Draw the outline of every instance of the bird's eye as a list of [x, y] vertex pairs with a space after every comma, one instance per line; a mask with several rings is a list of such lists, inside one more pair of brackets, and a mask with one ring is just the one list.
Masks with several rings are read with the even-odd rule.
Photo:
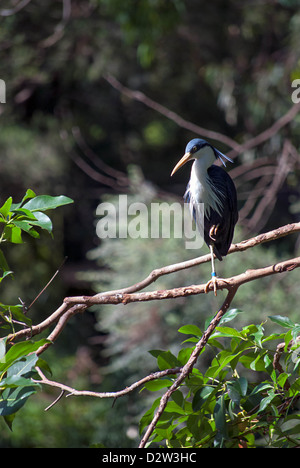
[[195, 153], [197, 151], [198, 147], [195, 145], [194, 147], [193, 145], [192, 152], [193, 153]]

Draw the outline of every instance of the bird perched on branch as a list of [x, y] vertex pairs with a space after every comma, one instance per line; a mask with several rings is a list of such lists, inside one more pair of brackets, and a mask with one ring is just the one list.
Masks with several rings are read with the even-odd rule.
[[225, 167], [227, 161], [233, 162], [232, 160], [203, 139], [196, 138], [192, 140], [187, 144], [184, 156], [180, 160], [173, 169], [171, 176], [188, 161], [195, 160], [192, 166], [190, 179], [184, 196], [185, 202], [189, 203], [191, 213], [201, 234], [202, 234], [206, 243], [210, 249], [211, 254], [212, 272], [212, 279], [206, 284], [206, 293], [211, 282], [213, 282], [214, 292], [216, 296], [217, 284], [216, 273], [214, 263], [214, 254], [221, 262], [223, 256], [226, 256], [232, 241], [235, 226], [238, 219], [237, 201], [236, 188], [231, 178], [223, 168], [212, 164], [219, 158]]

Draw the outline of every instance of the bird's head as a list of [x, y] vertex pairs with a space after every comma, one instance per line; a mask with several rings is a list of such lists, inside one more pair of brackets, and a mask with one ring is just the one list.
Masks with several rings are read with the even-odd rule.
[[222, 153], [206, 141], [202, 139], [197, 138], [192, 140], [187, 144], [184, 155], [176, 165], [172, 171], [171, 176], [181, 167], [187, 162], [193, 159], [199, 159], [208, 155], [208, 149], [212, 156], [212, 160], [209, 165], [213, 164], [213, 159], [220, 159], [224, 166], [226, 166], [226, 161], [234, 162], [231, 159]]

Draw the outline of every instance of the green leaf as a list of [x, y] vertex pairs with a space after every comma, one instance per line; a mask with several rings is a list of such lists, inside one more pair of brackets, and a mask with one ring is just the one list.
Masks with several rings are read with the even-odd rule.
[[165, 351], [160, 354], [157, 358], [157, 362], [160, 369], [161, 370], [163, 370], [176, 367], [181, 367], [181, 362], [169, 351]]
[[275, 395], [274, 390], [273, 390], [271, 391], [270, 391], [269, 395], [261, 400], [258, 412], [259, 413], [265, 410], [267, 407], [272, 401], [276, 396], [276, 393]]
[[274, 340], [284, 339], [285, 333], [279, 333], [281, 334], [275, 333], [274, 333], [267, 336], [263, 339], [262, 338], [262, 343], [263, 343]]
[[73, 203], [73, 200], [68, 197], [64, 196], [63, 195], [54, 197], [47, 195], [41, 195], [34, 198], [33, 198], [26, 203], [23, 207], [33, 212], [40, 211], [44, 211], [57, 208], [58, 207], [72, 203]]
[[28, 221], [29, 224], [37, 226], [50, 232], [52, 231], [52, 222], [50, 218], [45, 214], [41, 212], [35, 212], [35, 215], [36, 221]]
[[180, 390], [176, 390], [176, 391], [172, 393], [172, 398], [179, 406], [183, 407], [184, 403], [184, 397], [181, 391]]
[[170, 413], [172, 413], [176, 415], [178, 414], [182, 415], [186, 415], [186, 410], [184, 409], [180, 406], [174, 401], [169, 401], [166, 406], [165, 408], [165, 412]]
[[268, 382], [263, 382], [255, 386], [255, 387], [251, 392], [249, 396], [250, 397], [254, 396], [255, 395], [259, 394], [264, 391], [264, 390], [273, 388], [272, 384]]
[[15, 414], [10, 414], [12, 415], [8, 415], [4, 416], [4, 420], [7, 425], [12, 432], [12, 426], [15, 416]]
[[11, 224], [9, 224], [5, 226], [3, 233], [3, 238], [7, 241], [18, 244], [23, 243], [22, 237], [21, 234], [21, 229], [18, 227]]
[[147, 411], [146, 412], [140, 420], [139, 425], [139, 430], [140, 434], [141, 434], [144, 428], [149, 424], [150, 424], [153, 418], [154, 412], [160, 402], [160, 398], [157, 398], [153, 403], [151, 408]]
[[8, 351], [6, 355], [6, 360], [16, 359], [33, 352], [35, 351], [41, 346], [48, 342], [48, 340], [46, 339], [42, 339], [40, 340], [35, 342], [30, 340], [31, 341], [27, 341], [14, 344]]
[[18, 375], [13, 375], [10, 377], [8, 377], [4, 379], [0, 382], [0, 387], [3, 388], [9, 388], [35, 386], [38, 384], [32, 382], [31, 379], [26, 378]]
[[278, 385], [282, 387], [283, 389], [286, 382], [290, 375], [291, 374], [288, 374], [284, 372], [282, 373], [278, 376], [277, 381]]
[[1, 208], [0, 209], [0, 214], [4, 217], [2, 218], [7, 219], [9, 213], [10, 213], [12, 202], [12, 197], [9, 197], [5, 202]]
[[264, 355], [265, 355], [267, 351], [265, 351], [261, 353], [257, 353], [255, 359], [251, 362], [250, 367], [250, 369], [258, 371], [266, 371], [264, 359]]
[[23, 208], [17, 208], [13, 210], [12, 211], [14, 215], [14, 219], [15, 218], [19, 220], [29, 219], [34, 220], [36, 219], [35, 215], [29, 210], [22, 207]]
[[38, 360], [38, 356], [34, 353], [33, 353], [29, 355], [21, 358], [12, 364], [9, 368], [7, 372], [7, 377], [14, 376], [23, 376], [31, 372]]
[[29, 189], [28, 188], [25, 195], [20, 203], [14, 204], [11, 206], [11, 210], [13, 211], [21, 207], [24, 202], [29, 198], [32, 198], [36, 196], [35, 192], [33, 190]]
[[262, 341], [261, 341], [264, 335], [264, 329], [262, 325], [256, 327], [257, 329], [258, 330], [250, 334], [254, 337], [254, 341], [258, 347], [262, 347]]
[[239, 309], [230, 309], [230, 310], [226, 312], [220, 321], [220, 324], [228, 322], [234, 319], [238, 314], [243, 313], [243, 311]]
[[265, 371], [265, 365], [263, 361], [263, 355], [259, 353], [254, 352], [250, 352], [245, 355], [242, 355], [239, 359], [239, 363], [243, 364], [246, 368], [258, 371]]
[[17, 411], [23, 406], [30, 395], [36, 393], [37, 389], [37, 385], [33, 385], [26, 387], [8, 388], [3, 391], [0, 397], [0, 416], [6, 416], [14, 414]]
[[36, 197], [36, 193], [32, 190], [31, 189], [27, 189], [25, 196], [23, 198], [21, 203], [24, 203], [25, 200], [29, 198], [33, 198]]
[[227, 337], [237, 337], [241, 339], [245, 339], [244, 338], [241, 333], [236, 330], [236, 329], [229, 327], [216, 327], [216, 329], [218, 333], [214, 333], [213, 337], [220, 337], [218, 336]]
[[231, 401], [232, 400], [235, 404], [239, 405], [240, 403], [241, 398], [241, 394], [240, 393], [236, 387], [236, 386], [228, 384], [228, 395]]
[[24, 231], [33, 237], [38, 238], [39, 236], [38, 232], [33, 229], [31, 224], [27, 221], [21, 221], [15, 220], [11, 222], [13, 225], [19, 228], [23, 231]]
[[279, 315], [275, 315], [273, 316], [269, 316], [269, 317], [273, 322], [278, 324], [286, 328], [291, 328], [295, 325], [294, 322], [287, 317]]
[[196, 391], [192, 402], [192, 407], [195, 412], [200, 410], [202, 406], [216, 390], [213, 387], [207, 386]]
[[35, 366], [40, 368], [41, 369], [45, 371], [43, 372], [48, 372], [51, 376], [52, 374], [52, 373], [51, 369], [48, 364], [44, 359], [40, 358], [39, 357], [35, 365]]
[[0, 276], [0, 284], [5, 278], [6, 277], [12, 275], [13, 275], [13, 271], [5, 271], [3, 275], [2, 276], [1, 278]]
[[230, 399], [235, 403], [239, 404], [242, 397], [245, 397], [247, 393], [248, 383], [247, 379], [243, 377], [241, 377], [233, 381], [228, 383], [228, 394]]
[[178, 361], [182, 364], [180, 365], [185, 365], [189, 359], [193, 351], [193, 348], [183, 348], [179, 351], [178, 356]]
[[216, 426], [217, 429], [222, 437], [222, 439], [227, 438], [228, 434], [227, 435], [226, 414], [226, 408], [224, 399], [224, 395], [222, 394], [218, 399], [215, 406], [214, 411], [214, 418]]
[[172, 385], [172, 381], [167, 379], [156, 379], [152, 381], [150, 381], [145, 383], [145, 388], [146, 388], [150, 391], [157, 391], [163, 388], [169, 387]]
[[23, 312], [23, 310], [22, 305], [18, 304], [19, 305], [7, 305], [0, 303], [0, 312], [2, 308], [4, 312], [8, 314], [12, 314], [15, 319], [26, 324], [26, 325], [30, 326], [32, 325], [32, 321], [30, 317], [26, 316]]
[[9, 267], [7, 263], [6, 259], [2, 250], [0, 248], [0, 268], [1, 268], [3, 272], [9, 271]]
[[222, 351], [218, 354], [217, 358], [215, 358], [213, 362], [217, 362], [218, 364], [219, 365], [214, 365], [206, 372], [206, 376], [208, 376], [212, 378], [213, 379], [217, 378], [218, 375], [225, 366], [226, 366], [243, 352], [243, 350], [238, 353], [234, 354], [230, 351]]
[[293, 339], [296, 341], [297, 338], [300, 334], [300, 325], [296, 324], [291, 331]]
[[186, 424], [188, 431], [192, 434], [194, 438], [198, 440], [202, 437], [203, 429], [203, 424], [201, 420], [199, 420], [199, 415], [197, 414], [190, 414], [188, 417]]
[[148, 354], [151, 354], [154, 358], [158, 359], [157, 358], [160, 354], [164, 352], [165, 351], [159, 350], [154, 349], [152, 350], [147, 351], [150, 353]]
[[1, 361], [4, 357], [6, 352], [6, 341], [7, 337], [0, 339], [0, 359]]
[[6, 354], [0, 361], [0, 372], [8, 371], [7, 370], [14, 362], [22, 357], [34, 352], [41, 346], [49, 341], [46, 339], [42, 339], [36, 342], [29, 341], [17, 343], [10, 348]]
[[200, 338], [202, 335], [203, 334], [199, 327], [198, 327], [195, 325], [187, 325], [183, 326], [177, 331], [183, 334], [193, 335]]

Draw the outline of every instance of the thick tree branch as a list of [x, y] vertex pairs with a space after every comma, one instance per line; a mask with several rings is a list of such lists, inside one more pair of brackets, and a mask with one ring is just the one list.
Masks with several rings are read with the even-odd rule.
[[[97, 300], [97, 297], [108, 296], [114, 293], [115, 294], [132, 293], [143, 289], [148, 286], [162, 276], [173, 273], [199, 265], [211, 261], [210, 253], [197, 258], [175, 264], [170, 265], [153, 270], [145, 279], [131, 286], [117, 290], [100, 293], [94, 296], [94, 300]], [[300, 232], [300, 222], [286, 225], [279, 228], [256, 236], [238, 243], [231, 245], [228, 254], [244, 251], [255, 246], [286, 236], [295, 232]]]
[[[42, 322], [29, 328], [25, 328], [13, 334], [9, 335], [8, 340], [16, 340], [37, 335], [50, 327], [50, 326], [55, 325], [54, 329], [48, 338], [53, 342], [58, 337], [68, 320], [76, 313], [84, 312], [86, 308], [96, 304], [115, 304], [141, 301], [158, 300], [173, 298], [204, 293], [205, 284], [199, 285], [194, 285], [168, 290], [145, 292], [138, 294], [133, 293], [144, 288], [155, 281], [161, 276], [199, 265], [210, 261], [210, 255], [206, 255], [194, 259], [153, 270], [144, 280], [128, 287], [117, 290], [100, 293], [93, 296], [87, 296], [71, 297], [65, 298], [62, 305], [46, 319]], [[295, 268], [299, 267], [299, 258], [297, 258], [259, 269], [251, 270], [231, 278], [218, 280], [218, 289], [228, 289], [234, 286], [239, 286], [245, 283], [259, 278]], [[229, 254], [246, 250], [253, 247], [279, 238], [293, 233], [300, 232], [300, 222], [286, 225], [274, 230], [259, 235], [231, 246]], [[40, 353], [44, 351], [50, 344], [44, 346]]]
[[[204, 284], [196, 285], [192, 285], [165, 290], [157, 290], [149, 292], [131, 293], [114, 293], [109, 295], [103, 294], [104, 295], [99, 294], [95, 296], [82, 296], [65, 298], [65, 302], [68, 304], [82, 304], [88, 306], [106, 304], [125, 304], [135, 302], [143, 302], [155, 300], [161, 300], [186, 296], [202, 294], [206, 292], [206, 283]], [[261, 268], [248, 270], [238, 275], [226, 279], [218, 278], [218, 282], [217, 289], [229, 289], [232, 287], [238, 287], [250, 281], [251, 281], [278, 273], [292, 270], [296, 268], [300, 267], [300, 257], [296, 257], [282, 262]], [[213, 285], [211, 284], [208, 289], [213, 291]]]

